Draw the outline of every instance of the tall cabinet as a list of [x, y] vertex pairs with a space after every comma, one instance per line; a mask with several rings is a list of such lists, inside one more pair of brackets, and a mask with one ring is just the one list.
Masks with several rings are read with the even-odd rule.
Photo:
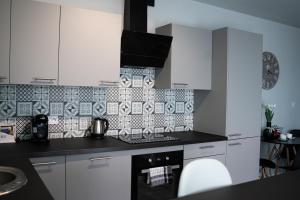
[[230, 28], [226, 28], [213, 31], [213, 55], [212, 78], [212, 90], [208, 92], [195, 91], [195, 98], [194, 129], [198, 131], [202, 131], [214, 133], [227, 136], [229, 140], [227, 146], [227, 158], [226, 163], [235, 184], [250, 181], [258, 178], [259, 170], [260, 126], [261, 128], [261, 92], [262, 72], [261, 68], [262, 64], [262, 35], [234, 29]]
[[8, 84], [9, 82], [9, 59], [10, 39], [10, 0], [1, 0], [0, 3], [0, 48], [0, 84]]
[[59, 35], [59, 28], [60, 6], [58, 5], [51, 4], [28, 0], [12, 0], [11, 14], [11, 44], [10, 67], [10, 82], [14, 84], [57, 84], [58, 74], [58, 57]]

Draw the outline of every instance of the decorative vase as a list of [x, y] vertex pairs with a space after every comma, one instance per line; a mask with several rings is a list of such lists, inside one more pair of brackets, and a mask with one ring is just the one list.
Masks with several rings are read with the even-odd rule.
[[271, 127], [272, 126], [272, 122], [266, 122], [266, 127]]

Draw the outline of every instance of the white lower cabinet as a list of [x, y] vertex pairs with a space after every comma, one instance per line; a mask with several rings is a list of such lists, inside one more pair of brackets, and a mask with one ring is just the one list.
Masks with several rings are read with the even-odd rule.
[[30, 160], [35, 169], [55, 200], [65, 200], [65, 156], [59, 156], [57, 157], [51, 157], [35, 158], [31, 158]]
[[66, 200], [130, 200], [131, 196], [131, 156], [123, 153], [113, 152], [115, 153], [97, 154], [89, 154], [66, 156]]
[[249, 138], [227, 141], [227, 148], [226, 165], [230, 173], [232, 178], [233, 184], [237, 184], [247, 182], [258, 179], [259, 175], [259, 169], [260, 147], [260, 137], [253, 138]]

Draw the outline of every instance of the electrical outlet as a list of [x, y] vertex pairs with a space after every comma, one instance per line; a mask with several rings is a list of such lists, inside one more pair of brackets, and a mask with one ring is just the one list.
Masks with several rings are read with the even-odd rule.
[[48, 119], [49, 120], [48, 123], [50, 125], [57, 125], [58, 123], [58, 116], [49, 116]]

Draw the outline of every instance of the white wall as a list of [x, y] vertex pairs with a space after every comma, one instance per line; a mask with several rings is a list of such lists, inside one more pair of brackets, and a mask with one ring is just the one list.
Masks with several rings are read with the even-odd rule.
[[[295, 128], [300, 128], [300, 95], [298, 85], [300, 86], [300, 78], [297, 77], [300, 75], [299, 57], [300, 47], [300, 29], [265, 20], [247, 15], [227, 10], [188, 0], [156, 0], [156, 4], [154, 8], [149, 8], [148, 28], [150, 32], [154, 32], [155, 27], [169, 23], [176, 23], [198, 27], [202, 27], [213, 30], [226, 26], [244, 30], [263, 34], [264, 38], [263, 46], [264, 50], [273, 52], [278, 58], [280, 66], [280, 76], [277, 84], [271, 91], [263, 91], [262, 100], [263, 103], [274, 103], [278, 105], [275, 111], [274, 124], [278, 124], [286, 129]], [[41, 0], [39, 1], [51, 2], [82, 7], [119, 13], [123, 13], [123, 0]], [[293, 102], [296, 104], [295, 107], [291, 107]], [[262, 124], [264, 125], [264, 115]]]

